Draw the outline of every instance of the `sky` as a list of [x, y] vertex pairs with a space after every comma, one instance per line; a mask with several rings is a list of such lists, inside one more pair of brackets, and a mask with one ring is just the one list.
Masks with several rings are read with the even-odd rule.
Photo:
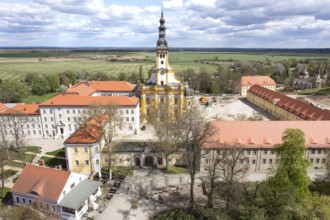
[[155, 47], [158, 36], [158, 30], [160, 14], [163, 7], [167, 30], [167, 39], [169, 47], [238, 48], [330, 48], [330, 0], [162, 0], [25, 0], [0, 0], [0, 47], [36, 47], [40, 46], [61, 47]]

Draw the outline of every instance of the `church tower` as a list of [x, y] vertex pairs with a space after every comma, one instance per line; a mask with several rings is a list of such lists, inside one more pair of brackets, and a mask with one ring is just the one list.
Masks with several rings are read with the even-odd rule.
[[182, 84], [181, 81], [176, 78], [174, 69], [170, 66], [169, 61], [168, 44], [166, 38], [166, 34], [165, 19], [162, 10], [160, 21], [159, 32], [159, 36], [157, 41], [156, 50], [156, 63], [153, 68], [149, 72], [149, 79], [142, 85], [140, 85], [140, 90], [141, 122], [147, 122], [155, 119], [152, 119], [152, 113], [156, 111], [160, 105], [164, 105], [169, 111], [173, 111], [173, 115], [174, 114], [182, 113], [183, 109], [192, 104], [192, 97], [187, 86]]

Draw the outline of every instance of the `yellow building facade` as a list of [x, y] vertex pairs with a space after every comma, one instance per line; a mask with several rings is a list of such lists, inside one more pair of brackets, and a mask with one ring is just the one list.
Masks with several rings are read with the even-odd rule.
[[160, 20], [159, 33], [159, 38], [157, 42], [156, 53], [156, 64], [149, 72], [149, 78], [144, 84], [140, 85], [140, 104], [141, 108], [140, 112], [141, 116], [141, 122], [147, 122], [152, 120], [152, 114], [162, 105], [164, 106], [174, 114], [181, 114], [184, 109], [188, 107], [192, 104], [192, 93], [187, 84], [182, 83], [181, 81], [176, 78], [174, 69], [170, 66], [168, 56], [169, 56], [168, 49], [168, 45], [166, 39], [166, 33], [165, 20], [162, 13]]

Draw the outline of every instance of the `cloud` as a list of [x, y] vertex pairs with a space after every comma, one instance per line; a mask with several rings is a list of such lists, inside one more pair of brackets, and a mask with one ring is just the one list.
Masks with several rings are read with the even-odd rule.
[[[286, 1], [270, 0], [266, 1], [262, 0], [163, 0], [169, 46], [181, 47], [278, 47], [330, 47], [330, 14], [326, 6], [330, 4], [330, 0], [290, 0]], [[102, 0], [0, 0], [0, 46], [13, 46], [17, 45], [38, 46], [116, 46], [153, 47], [158, 37], [160, 1], [149, 0], [139, 1]]]
[[164, 0], [163, 3], [163, 5], [164, 9], [175, 10], [176, 10], [182, 7], [183, 5], [183, 1], [181, 0]]

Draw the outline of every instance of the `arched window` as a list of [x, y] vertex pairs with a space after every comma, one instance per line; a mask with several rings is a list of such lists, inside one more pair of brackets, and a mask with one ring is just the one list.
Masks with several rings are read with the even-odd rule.
[[146, 104], [150, 104], [150, 98], [148, 96], [146, 99]]

